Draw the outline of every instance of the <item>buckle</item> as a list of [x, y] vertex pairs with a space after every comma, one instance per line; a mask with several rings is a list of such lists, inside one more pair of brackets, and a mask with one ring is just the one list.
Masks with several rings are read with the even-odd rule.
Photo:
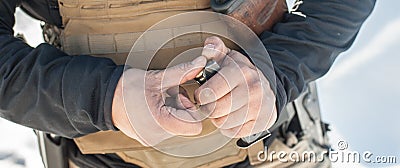
[[247, 137], [240, 138], [240, 139], [236, 141], [236, 145], [240, 148], [242, 149], [246, 149], [250, 147], [258, 142], [262, 141], [266, 138], [271, 136], [271, 132], [268, 130], [265, 131], [251, 135]]

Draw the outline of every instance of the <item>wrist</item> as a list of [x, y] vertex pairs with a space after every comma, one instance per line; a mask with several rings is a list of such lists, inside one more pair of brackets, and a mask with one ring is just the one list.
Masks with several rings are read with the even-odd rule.
[[[112, 110], [111, 114], [113, 125], [121, 131], [126, 135], [134, 139], [139, 140], [139, 139], [128, 117], [128, 113], [126, 109], [124, 95], [124, 90], [133, 93], [137, 93], [144, 88], [139, 87], [143, 85], [143, 78], [145, 71], [138, 69], [132, 69], [125, 70], [124, 75], [121, 76], [115, 89], [114, 94], [112, 105]], [[138, 101], [139, 97], [140, 99], [144, 96], [137, 95], [139, 96], [128, 101], [133, 103]], [[123, 88], [123, 82], [125, 86], [130, 86], [127, 88]], [[128, 81], [124, 80], [124, 76], [127, 77]]]
[[126, 120], [128, 120], [127, 116], [126, 115], [123, 102], [122, 89], [122, 76], [119, 80], [117, 85], [116, 86], [112, 103], [112, 110], [111, 114], [112, 120], [113, 125], [119, 129], [121, 129], [121, 123]]

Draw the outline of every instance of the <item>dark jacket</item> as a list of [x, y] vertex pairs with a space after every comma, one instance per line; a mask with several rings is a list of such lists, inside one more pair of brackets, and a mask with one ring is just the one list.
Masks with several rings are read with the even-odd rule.
[[[41, 44], [34, 49], [22, 41], [13, 37], [14, 14], [16, 6], [20, 6], [24, 11], [36, 18], [61, 27], [61, 21], [56, 0], [1, 0], [0, 6], [0, 116], [16, 123], [36, 129], [71, 138], [76, 137], [103, 130], [115, 129], [111, 120], [111, 107], [114, 90], [123, 70], [123, 66], [118, 66], [109, 59], [82, 55], [76, 56], [70, 56], [48, 44]], [[287, 103], [293, 101], [305, 88], [307, 83], [324, 75], [329, 69], [337, 56], [351, 46], [362, 24], [371, 12], [376, 0], [305, 0], [298, 10], [308, 17], [304, 17], [294, 14], [286, 14], [283, 20], [274, 26], [272, 32], [264, 32], [260, 37], [269, 53], [275, 69], [276, 77], [276, 94], [278, 111], [282, 110]]]

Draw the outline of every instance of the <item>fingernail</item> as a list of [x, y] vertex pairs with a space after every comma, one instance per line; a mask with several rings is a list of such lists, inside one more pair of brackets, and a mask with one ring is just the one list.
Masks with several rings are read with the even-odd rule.
[[204, 48], [213, 49], [215, 49], [215, 45], [213, 44], [208, 44], [204, 46]]
[[204, 89], [200, 91], [202, 92], [200, 92], [198, 100], [201, 106], [201, 102], [203, 102], [203, 104], [205, 100], [215, 99], [213, 98], [215, 98], [215, 94], [212, 89], [208, 88], [204, 88]]
[[191, 64], [195, 65], [200, 63], [204, 60], [202, 59], [206, 59], [202, 56], [200, 56], [198, 57], [191, 62]]

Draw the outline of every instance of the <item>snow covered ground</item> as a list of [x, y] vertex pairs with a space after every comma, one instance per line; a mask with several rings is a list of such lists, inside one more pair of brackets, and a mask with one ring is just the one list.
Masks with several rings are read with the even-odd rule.
[[0, 119], [0, 128], [2, 136], [1, 135], [0, 152], [0, 167], [7, 168], [23, 168], [21, 167], [38, 168], [43, 167], [38, 149], [35, 133], [31, 129], [18, 125], [3, 119]]
[[[375, 10], [364, 26], [352, 48], [340, 56], [328, 74], [318, 81], [319, 93], [323, 118], [332, 125], [333, 130], [330, 134], [332, 146], [337, 149], [337, 142], [344, 141], [349, 145], [348, 151], [356, 151], [361, 153], [365, 151], [371, 151], [374, 155], [391, 156], [397, 156], [397, 164], [371, 164], [364, 163], [360, 164], [348, 163], [334, 163], [334, 167], [400, 167], [400, 141], [399, 124], [400, 115], [398, 102], [400, 95], [400, 79], [398, 74], [400, 70], [400, 56], [398, 52], [400, 41], [400, 14], [397, 9], [400, 5], [400, 1], [378, 1]], [[36, 137], [31, 129], [0, 119], [0, 131], [1, 135], [0, 152], [0, 167], [15, 168], [43, 168], [38, 151]], [[41, 33], [39, 22], [32, 19], [25, 15], [20, 11], [16, 11], [17, 21], [15, 28], [16, 32], [23, 32], [29, 44], [35, 46], [42, 42]]]

